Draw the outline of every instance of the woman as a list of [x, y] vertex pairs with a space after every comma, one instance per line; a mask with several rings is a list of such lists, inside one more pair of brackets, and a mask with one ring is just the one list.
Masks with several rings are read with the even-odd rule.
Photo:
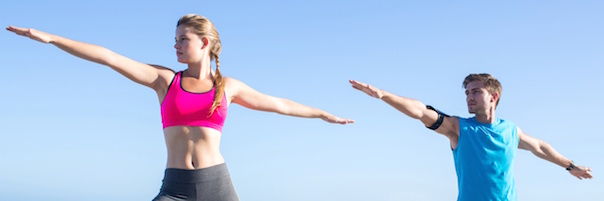
[[[222, 76], [220, 72], [219, 55], [221, 51], [221, 44], [218, 33], [212, 23], [206, 17], [190, 14], [181, 17], [177, 24], [175, 46], [178, 62], [187, 64], [187, 70], [176, 72], [164, 67], [144, 64], [115, 53], [105, 48], [72, 40], [32, 29], [21, 28], [9, 26], [6, 30], [45, 43], [50, 43], [71, 54], [84, 59], [108, 66], [135, 82], [153, 89], [157, 94], [161, 107], [161, 113], [167, 150], [167, 166], [161, 191], [154, 201], [175, 200], [238, 200], [223, 158], [219, 150], [222, 128], [230, 103], [235, 103], [251, 109], [271, 112], [298, 117], [319, 118], [331, 123], [345, 124], [354, 122], [353, 120], [340, 118], [321, 110], [302, 105], [292, 101], [259, 93], [239, 80]], [[216, 62], [216, 71], [211, 70], [211, 60]]]

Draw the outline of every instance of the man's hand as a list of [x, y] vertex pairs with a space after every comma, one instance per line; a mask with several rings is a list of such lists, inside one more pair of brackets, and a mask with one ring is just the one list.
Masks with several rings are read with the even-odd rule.
[[591, 168], [583, 166], [576, 166], [568, 172], [570, 173], [570, 174], [582, 180], [583, 178], [588, 179], [592, 179], [593, 177], [591, 173]]
[[380, 99], [383, 97], [383, 91], [375, 87], [365, 83], [359, 82], [355, 80], [349, 80], [349, 81], [352, 85], [352, 87], [365, 93], [372, 97]]

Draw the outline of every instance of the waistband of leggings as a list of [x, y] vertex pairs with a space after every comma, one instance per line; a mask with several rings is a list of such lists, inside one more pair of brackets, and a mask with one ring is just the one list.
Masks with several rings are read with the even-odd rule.
[[184, 169], [171, 168], [167, 168], [165, 171], [164, 181], [175, 182], [182, 182], [191, 183], [208, 181], [230, 176], [227, 167], [225, 163], [205, 168], [192, 170]]

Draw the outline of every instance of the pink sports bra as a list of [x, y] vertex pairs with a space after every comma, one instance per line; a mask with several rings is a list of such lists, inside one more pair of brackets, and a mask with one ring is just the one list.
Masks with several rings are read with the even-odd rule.
[[165, 97], [161, 105], [161, 113], [163, 128], [174, 126], [194, 126], [207, 127], [222, 131], [223, 126], [227, 115], [226, 94], [222, 97], [222, 104], [210, 115], [210, 109], [215, 96], [215, 86], [209, 92], [197, 93], [189, 92], [183, 89], [181, 83], [181, 79], [182, 71], [176, 73], [168, 89]]

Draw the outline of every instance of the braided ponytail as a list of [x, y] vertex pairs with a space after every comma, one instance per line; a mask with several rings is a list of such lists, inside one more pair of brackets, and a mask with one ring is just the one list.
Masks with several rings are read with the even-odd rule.
[[224, 93], [225, 89], [225, 85], [223, 79], [223, 77], [219, 69], [220, 64], [219, 63], [219, 59], [218, 55], [214, 55], [215, 60], [216, 64], [216, 71], [214, 84], [215, 88], [215, 94], [213, 102], [210, 111], [210, 115], [212, 115], [216, 109], [222, 105], [222, 100]]

